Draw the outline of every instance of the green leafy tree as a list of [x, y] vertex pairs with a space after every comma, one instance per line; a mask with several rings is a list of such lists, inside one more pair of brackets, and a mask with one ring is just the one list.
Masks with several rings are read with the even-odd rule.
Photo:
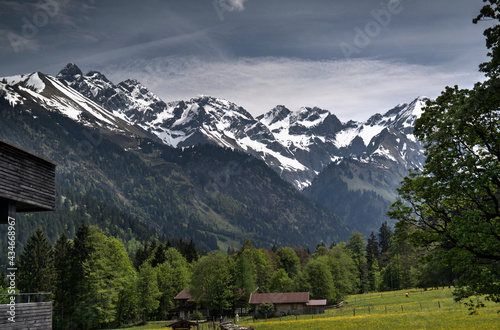
[[159, 300], [161, 293], [158, 287], [157, 276], [156, 271], [149, 263], [144, 263], [140, 269], [137, 277], [137, 281], [135, 286], [138, 292], [138, 299], [139, 307], [138, 309], [140, 317], [143, 323], [147, 322], [150, 314], [151, 314], [158, 308], [160, 303]]
[[191, 282], [191, 293], [196, 302], [221, 315], [231, 310], [233, 306], [234, 292], [234, 281], [232, 271], [233, 267], [231, 258], [226, 254], [216, 250], [201, 258], [194, 264]]
[[21, 292], [28, 292], [32, 293], [41, 292], [51, 292], [53, 287], [54, 275], [53, 253], [52, 248], [47, 238], [39, 226], [34, 234], [29, 238], [19, 261], [19, 267], [20, 273], [19, 278], [18, 287]]
[[174, 248], [170, 247], [165, 252], [165, 262], [156, 268], [158, 285], [161, 294], [158, 315], [161, 319], [165, 319], [168, 315], [168, 311], [174, 307], [173, 298], [181, 291], [189, 286], [190, 278], [191, 275], [188, 263], [181, 253]]
[[272, 276], [270, 282], [270, 291], [273, 292], [292, 292], [294, 288], [294, 282], [288, 275], [286, 271], [282, 268], [279, 268]]
[[256, 284], [262, 292], [268, 292], [269, 288], [270, 280], [273, 272], [273, 268], [271, 263], [267, 257], [265, 257], [269, 255], [265, 253], [261, 250], [253, 249], [255, 250], [251, 250], [251, 258], [253, 266], [255, 272], [254, 276]]
[[360, 293], [368, 291], [368, 273], [367, 268], [366, 249], [366, 243], [362, 234], [358, 232], [356, 232], [349, 238], [346, 246], [348, 251], [349, 251], [357, 269], [357, 280], [356, 287]]
[[123, 245], [118, 240], [113, 237], [107, 237], [96, 227], [90, 227], [90, 240], [95, 248], [88, 258], [83, 264], [83, 268], [85, 275], [84, 281], [88, 291], [81, 293], [80, 297], [83, 308], [88, 314], [92, 314], [93, 325], [99, 326], [103, 325], [110, 324], [116, 320], [116, 311], [120, 293], [127, 286], [127, 282], [133, 274], [134, 271], [127, 253]]
[[70, 313], [71, 327], [90, 329], [105, 326], [118, 322], [121, 294], [134, 274], [128, 255], [123, 245], [115, 238], [105, 236], [101, 230], [93, 226], [81, 225], [74, 240], [70, 255], [71, 264], [69, 277], [71, 286], [70, 290], [73, 303], [69, 309]]
[[311, 292], [312, 288], [310, 283], [310, 279], [308, 273], [304, 271], [299, 271], [294, 280], [294, 292]]
[[250, 295], [256, 288], [253, 266], [251, 260], [251, 250], [246, 250], [238, 257], [234, 263], [234, 268], [233, 275], [234, 273], [235, 291], [235, 301], [236, 307], [243, 308], [248, 306]]
[[125, 279], [123, 287], [120, 291], [118, 295], [118, 300], [116, 308], [116, 322], [119, 327], [123, 323], [128, 323], [137, 322], [139, 314], [139, 291], [137, 287], [138, 282], [137, 277], [137, 273], [135, 272]]
[[326, 256], [321, 256], [315, 259], [311, 259], [307, 265], [304, 271], [308, 275], [309, 283], [311, 288], [310, 292], [312, 299], [327, 299], [328, 303], [333, 303], [335, 298], [335, 291], [333, 279], [330, 269], [328, 266], [328, 256], [324, 255]]
[[300, 260], [293, 249], [290, 247], [281, 247], [276, 251], [276, 255], [278, 267], [284, 269], [287, 273], [289, 277], [293, 278], [297, 274], [300, 269]]
[[[500, 303], [500, 111], [500, 83], [499, 79], [500, 49], [500, 26], [497, 24], [485, 30], [486, 42], [491, 60], [480, 65], [480, 70], [485, 73], [488, 79], [469, 90], [456, 87], [447, 87], [435, 101], [429, 102], [415, 125], [415, 136], [424, 143], [427, 159], [422, 171], [414, 170], [405, 178], [399, 191], [402, 198], [393, 205], [389, 216], [399, 221], [398, 225], [413, 229], [408, 235], [413, 243], [431, 250], [460, 275], [455, 293], [457, 300], [486, 294], [486, 299]], [[483, 20], [498, 21], [500, 17], [499, 1], [489, 0], [473, 23]]]
[[347, 295], [355, 292], [358, 272], [356, 265], [347, 250], [344, 244], [342, 243], [331, 248], [328, 255], [328, 263], [333, 280], [334, 292], [334, 296], [332, 299], [337, 303], [343, 300]]

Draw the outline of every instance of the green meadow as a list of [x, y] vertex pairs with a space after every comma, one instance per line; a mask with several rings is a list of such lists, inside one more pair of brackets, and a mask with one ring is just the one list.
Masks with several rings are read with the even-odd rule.
[[[486, 302], [486, 307], [479, 310], [476, 314], [472, 315], [464, 304], [455, 302], [452, 296], [452, 289], [447, 288], [428, 291], [416, 290], [354, 295], [347, 297], [345, 306], [340, 309], [328, 310], [322, 315], [291, 317], [266, 320], [248, 320], [239, 324], [245, 326], [252, 326], [255, 330], [282, 329], [298, 329], [317, 330], [341, 328], [346, 329], [474, 329], [500, 329], [500, 316], [497, 312], [500, 306]], [[408, 291], [410, 297], [405, 297]]]
[[[238, 324], [247, 327], [251, 327], [256, 330], [296, 330], [300, 329], [315, 330], [328, 330], [337, 328], [346, 329], [477, 329], [485, 330], [492, 329], [500, 329], [500, 306], [489, 302], [485, 302], [486, 307], [479, 310], [473, 315], [463, 303], [458, 303], [453, 300], [452, 289], [448, 288], [424, 291], [420, 290], [408, 290], [389, 292], [354, 295], [348, 297], [343, 308], [326, 310], [325, 314], [317, 315], [293, 316], [263, 320], [254, 320], [250, 318], [243, 318]], [[165, 327], [168, 321], [161, 322], [151, 322], [146, 325], [134, 327], [120, 328], [133, 330], [158, 329], [170, 329]], [[200, 324], [199, 329], [212, 329], [206, 324]], [[405, 297], [408, 292], [410, 297]]]

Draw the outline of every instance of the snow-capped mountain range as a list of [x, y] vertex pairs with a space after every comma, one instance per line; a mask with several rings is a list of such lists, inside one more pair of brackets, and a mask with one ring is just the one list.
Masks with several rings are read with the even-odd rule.
[[173, 147], [185, 147], [203, 143], [211, 143], [243, 151], [263, 160], [286, 180], [299, 189], [309, 186], [314, 178], [328, 165], [334, 162], [340, 162], [345, 158], [354, 158], [364, 163], [371, 163], [375, 166], [384, 166], [386, 160], [406, 169], [422, 166], [424, 159], [422, 147], [413, 136], [414, 123], [428, 98], [420, 97], [408, 104], [401, 104], [383, 114], [376, 114], [364, 122], [342, 122], [328, 110], [307, 107], [292, 111], [281, 105], [262, 115], [255, 118], [243, 108], [226, 100], [205, 96], [199, 96], [186, 101], [164, 102], [136, 80], [127, 80], [115, 85], [99, 72], [92, 71], [84, 75], [76, 65], [70, 63], [55, 77], [38, 72], [30, 74], [0, 78], [0, 98], [6, 99], [12, 106], [23, 104], [28, 108], [31, 103], [43, 105], [48, 111], [57, 111], [85, 125], [129, 134], [154, 136]]

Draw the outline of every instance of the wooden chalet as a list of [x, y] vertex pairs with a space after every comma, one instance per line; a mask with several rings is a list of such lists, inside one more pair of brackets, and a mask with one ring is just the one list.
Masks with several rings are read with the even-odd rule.
[[48, 159], [38, 156], [0, 140], [0, 223], [7, 224], [8, 217], [15, 218], [17, 212], [51, 211], [55, 210], [55, 174], [56, 164]]
[[182, 319], [187, 318], [189, 314], [196, 310], [196, 306], [195, 302], [193, 298], [190, 294], [190, 289], [184, 289], [175, 297], [174, 298], [174, 302], [177, 306], [173, 309], [169, 311], [172, 313], [179, 313], [179, 318]]
[[316, 314], [324, 313], [324, 309], [326, 305], [326, 300], [311, 300], [309, 292], [295, 292], [291, 293], [253, 293], [250, 295], [249, 304], [253, 306], [256, 313], [260, 304], [265, 303], [273, 303], [276, 309], [274, 316], [287, 315]]

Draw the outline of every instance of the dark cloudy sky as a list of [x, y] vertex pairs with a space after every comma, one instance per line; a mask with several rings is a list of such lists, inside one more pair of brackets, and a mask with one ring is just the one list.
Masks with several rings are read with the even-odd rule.
[[483, 77], [476, 71], [479, 63], [487, 60], [483, 32], [488, 23], [471, 24], [483, 4], [481, 0], [142, 0], [40, 0], [34, 1], [0, 0], [0, 77], [37, 71], [55, 75], [67, 62], [74, 62], [84, 71], [99, 70], [115, 83], [130, 78], [136, 78], [166, 101], [186, 99], [202, 94], [225, 98], [242, 106], [255, 115], [263, 113], [280, 103], [295, 111], [302, 106], [319, 106], [329, 110], [342, 120], [365, 119], [377, 112], [384, 112], [399, 103], [408, 102], [421, 95], [436, 97], [446, 85], [458, 85], [467, 89]]

